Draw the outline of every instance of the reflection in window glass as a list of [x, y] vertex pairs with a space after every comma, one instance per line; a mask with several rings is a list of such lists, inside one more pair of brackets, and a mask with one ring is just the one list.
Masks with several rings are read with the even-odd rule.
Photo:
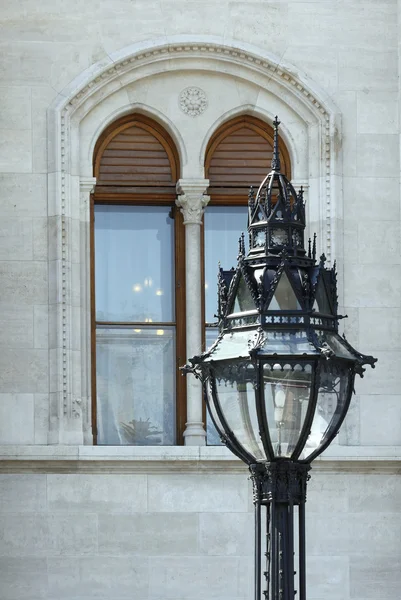
[[97, 401], [98, 443], [113, 445], [172, 445], [175, 441], [175, 332], [174, 327], [165, 327], [161, 329], [147, 327], [143, 329], [131, 327], [110, 328], [98, 327], [96, 334], [97, 344], [96, 366], [97, 372]]
[[204, 220], [205, 252], [205, 321], [211, 323], [216, 321], [215, 315], [217, 312], [217, 285], [218, 263], [226, 270], [236, 266], [236, 257], [238, 253], [238, 241], [241, 234], [246, 227], [247, 219], [247, 206], [208, 206], [205, 211]]
[[[206, 323], [215, 323], [218, 305], [217, 300], [218, 289], [217, 285], [218, 263], [226, 270], [236, 266], [235, 259], [238, 253], [238, 241], [241, 234], [245, 229], [247, 221], [247, 206], [208, 206], [205, 211], [204, 220], [204, 227], [205, 249], [204, 255], [205, 267], [205, 317]], [[208, 445], [221, 445], [220, 439], [208, 414], [206, 424]], [[206, 349], [210, 346], [218, 336], [218, 328], [208, 328], [206, 330]]]
[[96, 320], [110, 322], [170, 322], [174, 320], [174, 303], [172, 282], [174, 277], [174, 222], [169, 216], [169, 207], [115, 206], [96, 205], [95, 210], [95, 248]]

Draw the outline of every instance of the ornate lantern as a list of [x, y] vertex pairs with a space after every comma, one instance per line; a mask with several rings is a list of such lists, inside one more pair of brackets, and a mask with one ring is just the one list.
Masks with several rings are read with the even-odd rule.
[[305, 600], [305, 518], [306, 484], [311, 461], [324, 451], [338, 433], [349, 407], [356, 373], [363, 377], [364, 365], [374, 366], [376, 359], [359, 353], [338, 333], [337, 294], [336, 268], [326, 268], [324, 254], [316, 263], [316, 235], [306, 251], [304, 246], [305, 208], [302, 187], [298, 193], [281, 172], [278, 145], [278, 120], [276, 116], [272, 168], [255, 195], [251, 187], [249, 195], [248, 217], [249, 251], [246, 257], [244, 234], [240, 239], [237, 269], [219, 271], [219, 335], [213, 346], [200, 356], [193, 357], [185, 368], [203, 381], [208, 410], [222, 441], [232, 452], [249, 466], [254, 485], [254, 501], [256, 513], [256, 573], [255, 600], [261, 600], [261, 506], [266, 506], [267, 564], [265, 571], [267, 600], [294, 600], [294, 506], [299, 506], [299, 599]]

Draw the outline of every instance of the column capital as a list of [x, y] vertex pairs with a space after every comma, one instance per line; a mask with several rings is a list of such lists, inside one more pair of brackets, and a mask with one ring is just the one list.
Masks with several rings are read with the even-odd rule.
[[176, 187], [177, 195], [176, 204], [180, 209], [184, 217], [184, 224], [201, 224], [204, 208], [211, 198], [205, 194], [209, 185], [209, 180], [205, 179], [181, 179], [177, 182]]
[[96, 183], [96, 178], [94, 177], [80, 177], [79, 183], [80, 187], [80, 192], [83, 193], [91, 193]]

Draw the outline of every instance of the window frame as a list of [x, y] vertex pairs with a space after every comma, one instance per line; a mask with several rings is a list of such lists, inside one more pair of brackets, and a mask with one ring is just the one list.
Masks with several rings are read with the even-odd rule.
[[[95, 263], [95, 205], [136, 206], [159, 206], [170, 207], [170, 214], [174, 221], [174, 267], [175, 319], [174, 324], [176, 337], [175, 374], [176, 404], [176, 445], [182, 445], [186, 418], [186, 382], [179, 369], [186, 361], [186, 309], [185, 286], [185, 229], [182, 215], [176, 205], [176, 182], [179, 178], [180, 168], [178, 153], [171, 137], [158, 123], [142, 115], [130, 114], [112, 123], [101, 135], [96, 143], [93, 157], [94, 175], [98, 181], [90, 197], [90, 283], [91, 305], [91, 407], [93, 444], [97, 445], [98, 430], [97, 425], [96, 341], [96, 324]], [[124, 182], [121, 186], [109, 185], [99, 179], [100, 160], [104, 150], [112, 139], [122, 131], [136, 125], [152, 134], [162, 145], [166, 151], [171, 167], [172, 183], [152, 181], [133, 186]]]

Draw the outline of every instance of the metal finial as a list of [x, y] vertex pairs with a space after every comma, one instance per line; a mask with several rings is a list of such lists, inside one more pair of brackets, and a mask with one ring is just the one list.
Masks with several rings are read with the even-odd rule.
[[313, 239], [313, 247], [312, 256], [314, 262], [316, 258], [316, 242], [317, 236], [315, 232]]
[[280, 120], [279, 122], [277, 115], [274, 121], [273, 120], [274, 132], [274, 140], [273, 155], [271, 168], [275, 171], [280, 171], [281, 167], [280, 162], [278, 142], [278, 128], [280, 124]]
[[308, 243], [308, 257], [310, 258], [312, 257], [311, 248], [311, 238], [309, 238]]

